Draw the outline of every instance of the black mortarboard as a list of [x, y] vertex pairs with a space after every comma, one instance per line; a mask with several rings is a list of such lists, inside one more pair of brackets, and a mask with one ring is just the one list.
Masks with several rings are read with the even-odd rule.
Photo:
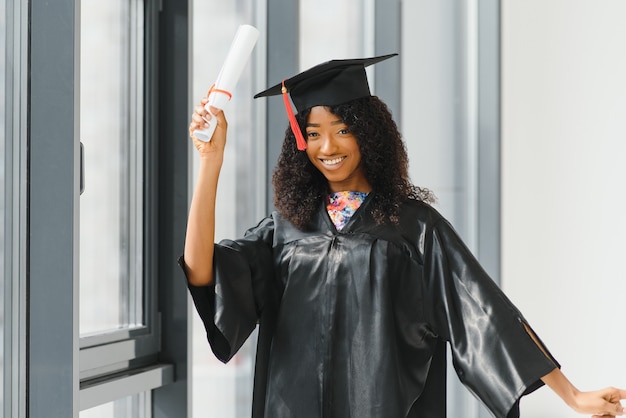
[[331, 60], [315, 66], [292, 77], [270, 88], [255, 95], [254, 98], [277, 95], [282, 94], [292, 129], [298, 143], [298, 149], [302, 150], [306, 149], [306, 143], [296, 121], [289, 103], [288, 93], [299, 112], [314, 106], [333, 106], [345, 103], [358, 98], [371, 96], [365, 68], [399, 54], [389, 54], [377, 57], [357, 59]]

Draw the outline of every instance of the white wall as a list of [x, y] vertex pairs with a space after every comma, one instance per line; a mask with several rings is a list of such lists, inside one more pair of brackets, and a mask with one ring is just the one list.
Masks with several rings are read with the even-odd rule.
[[[626, 336], [624, 332], [626, 283], [623, 261], [626, 257], [626, 200], [624, 182], [626, 178], [626, 25], [626, 2], [621, 0], [508, 0], [502, 4], [502, 132], [503, 136], [502, 169], [503, 286], [563, 366], [562, 370], [581, 389], [594, 389], [610, 385], [626, 387]], [[542, 389], [522, 402], [523, 417], [578, 417], [547, 389]]]

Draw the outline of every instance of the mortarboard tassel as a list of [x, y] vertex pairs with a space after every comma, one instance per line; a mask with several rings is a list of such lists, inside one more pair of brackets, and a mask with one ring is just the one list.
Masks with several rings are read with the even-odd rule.
[[285, 85], [283, 80], [281, 89], [284, 102], [286, 110], [290, 123], [291, 128], [295, 136], [298, 150], [302, 151], [307, 148], [307, 144], [303, 136], [290, 104], [289, 99]]

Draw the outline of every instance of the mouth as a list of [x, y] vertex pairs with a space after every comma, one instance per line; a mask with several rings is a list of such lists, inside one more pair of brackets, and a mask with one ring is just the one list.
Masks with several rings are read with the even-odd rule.
[[343, 156], [341, 157], [330, 159], [320, 159], [320, 160], [324, 165], [328, 166], [332, 166], [336, 165], [340, 163], [347, 158], [347, 156]]

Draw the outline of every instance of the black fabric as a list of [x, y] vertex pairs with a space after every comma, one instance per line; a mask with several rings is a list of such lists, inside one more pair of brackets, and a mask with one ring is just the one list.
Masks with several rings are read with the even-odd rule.
[[547, 357], [526, 332], [524, 318], [480, 266], [446, 220], [427, 204], [413, 200], [403, 205], [399, 225], [376, 225], [368, 210], [371, 193], [340, 233], [335, 229], [322, 203], [314, 221], [306, 231], [299, 230], [275, 213], [247, 232], [244, 239], [221, 242], [215, 249], [215, 288], [189, 286], [194, 302], [207, 330], [208, 339], [219, 359], [228, 362], [260, 321], [255, 378], [253, 414], [254, 418], [321, 417], [419, 418], [445, 417], [445, 341], [450, 345], [454, 366], [461, 381], [497, 417], [519, 417], [519, 398], [542, 385], [540, 378], [559, 365], [555, 360]]

